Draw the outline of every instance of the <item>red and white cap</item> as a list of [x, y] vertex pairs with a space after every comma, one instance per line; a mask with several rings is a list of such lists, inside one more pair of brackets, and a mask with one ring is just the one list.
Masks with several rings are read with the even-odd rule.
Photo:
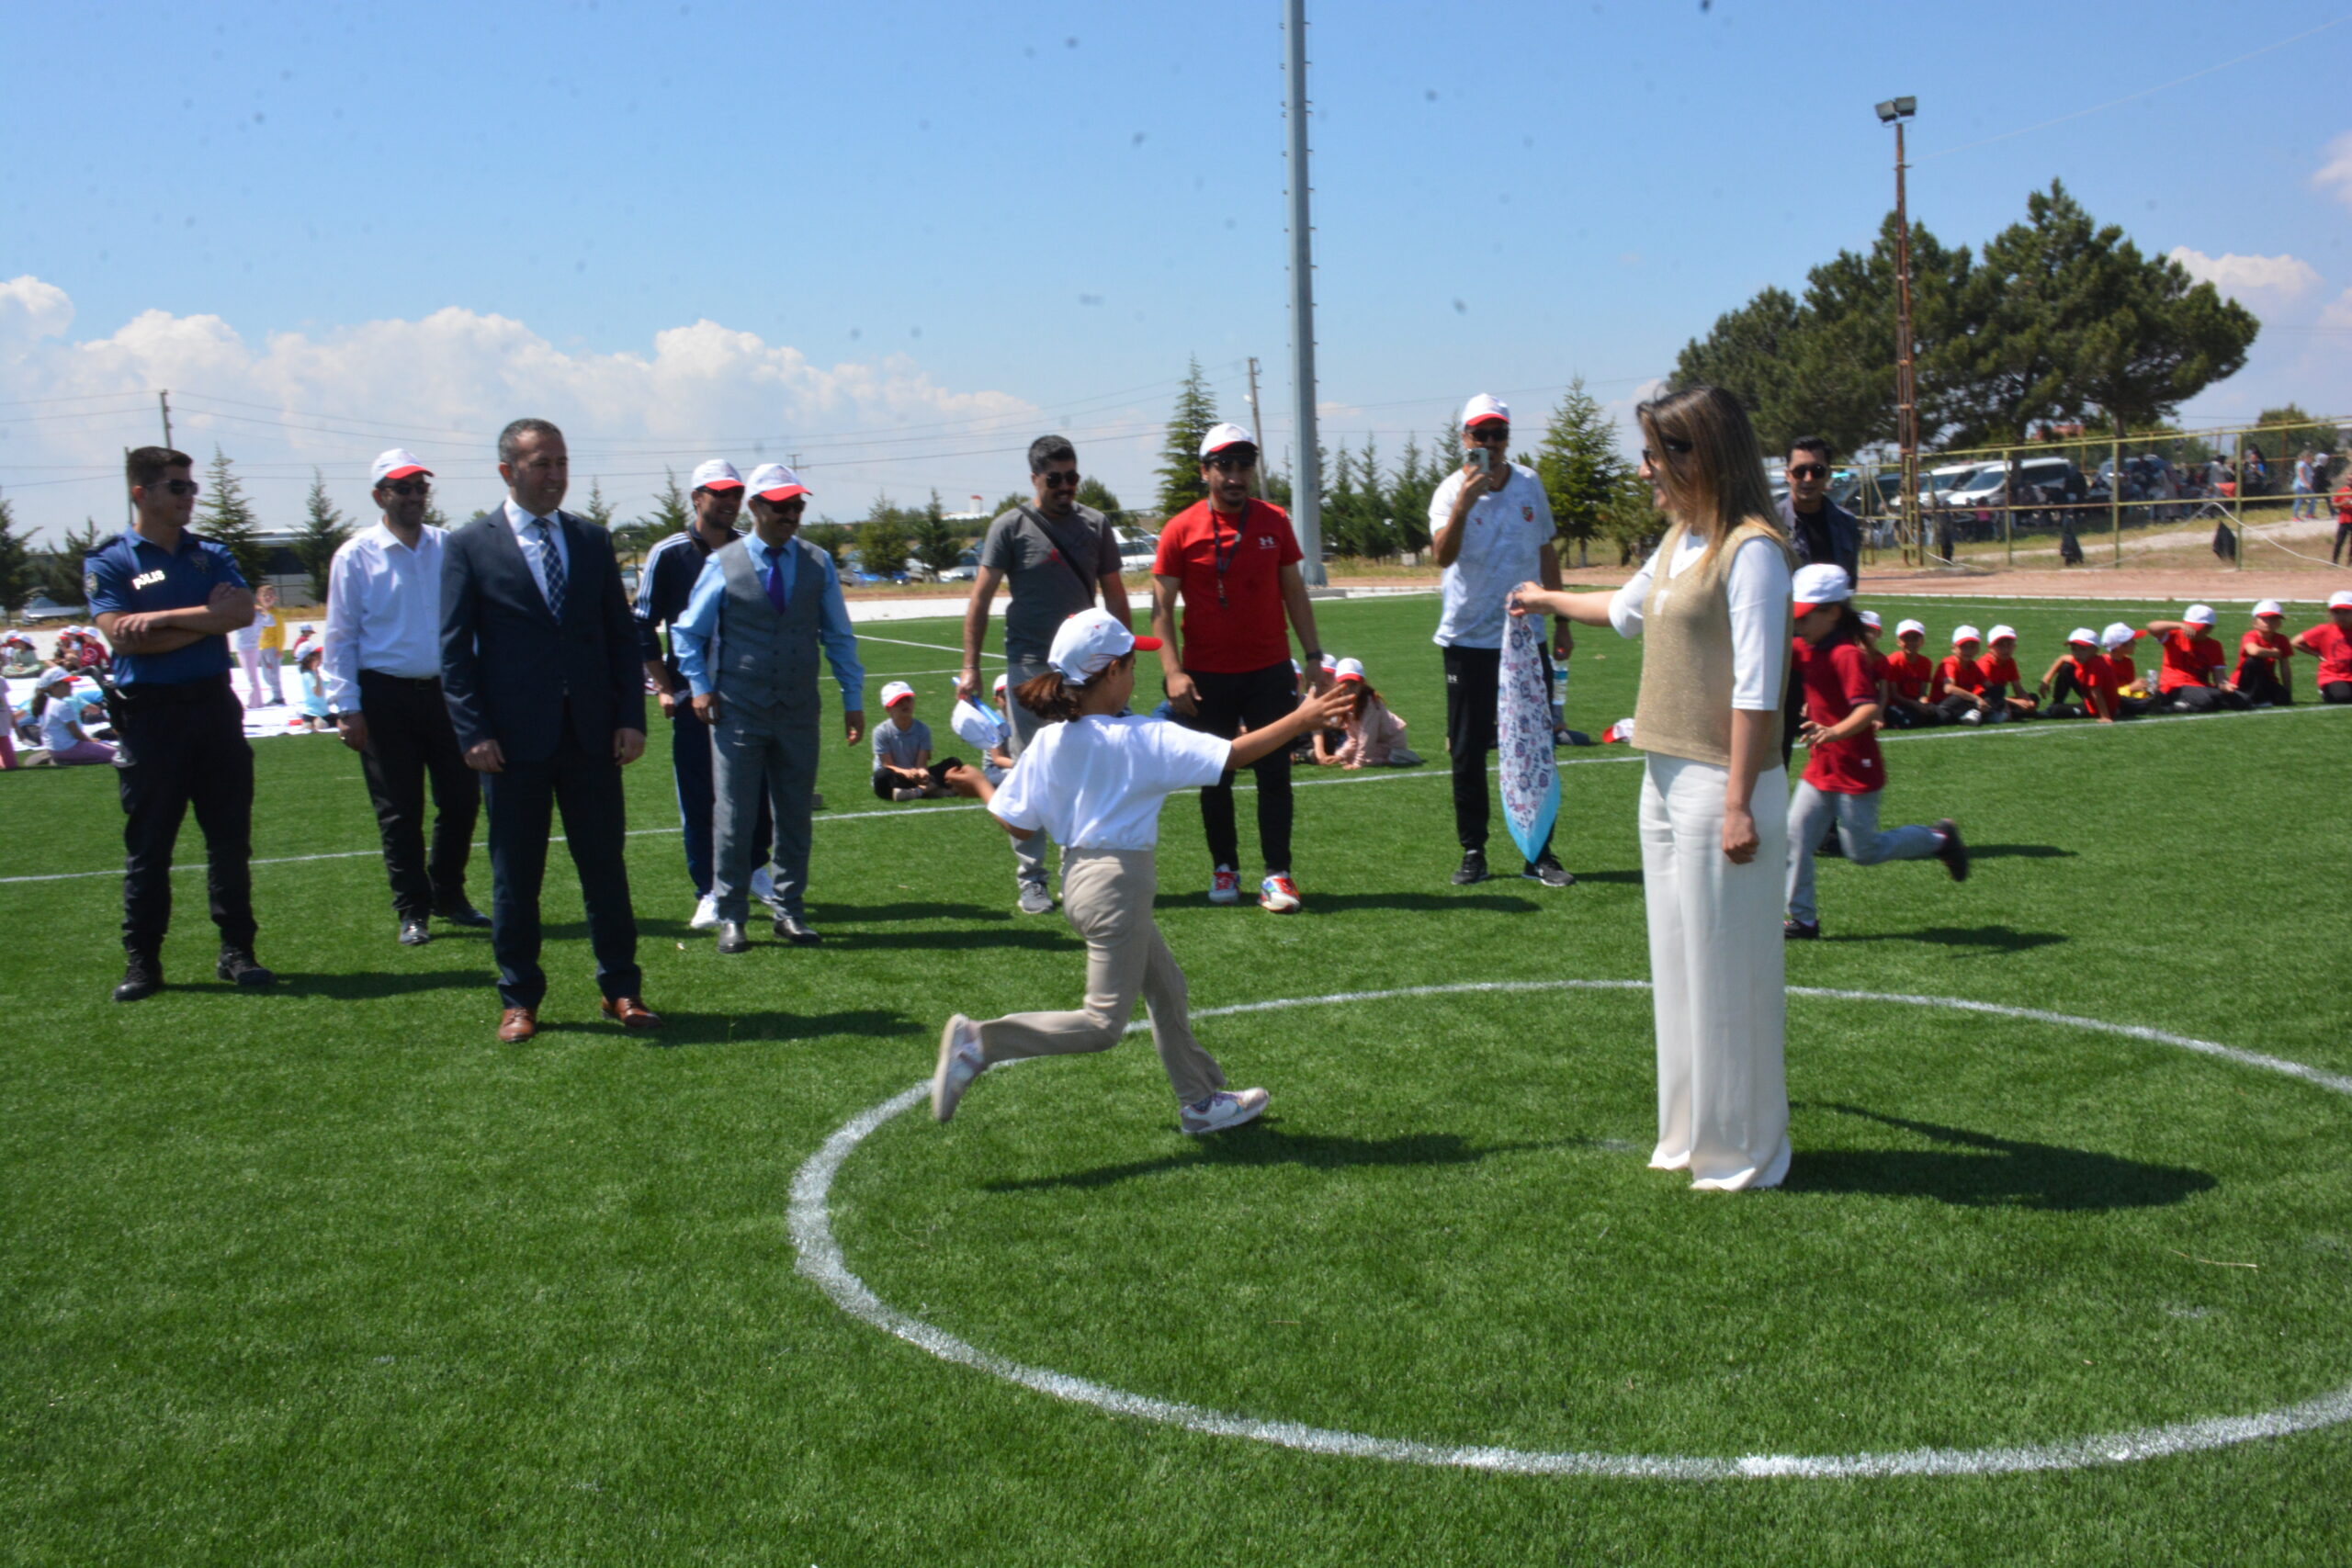
[[2108, 625], [2100, 633], [2100, 645], [2105, 650], [2113, 651], [2130, 645], [2142, 634], [2127, 623], [2118, 621]]
[[690, 490], [734, 491], [743, 489], [743, 479], [733, 465], [724, 458], [713, 458], [697, 465], [692, 475]]
[[1822, 605], [1849, 601], [1852, 595], [1851, 581], [1843, 568], [1834, 564], [1825, 563], [1804, 566], [1794, 573], [1792, 587], [1794, 614], [1802, 615]]
[[1228, 422], [1216, 424], [1204, 434], [1199, 449], [1199, 457], [1204, 459], [1227, 447], [1238, 445], [1255, 446], [1256, 443], [1250, 433], [1237, 424]]
[[2341, 609], [2352, 609], [2352, 591], [2340, 590], [2331, 593], [2327, 603], [2327, 608], [2331, 611]]
[[421, 473], [430, 476], [432, 472], [410, 451], [401, 448], [392, 448], [379, 454], [374, 461], [371, 470], [371, 488], [388, 481], [404, 479]]
[[1971, 642], [1979, 642], [1983, 640], [1977, 627], [1964, 624], [1955, 627], [1951, 639], [1953, 647]]
[[793, 469], [782, 464], [769, 463], [755, 468], [747, 484], [750, 493], [771, 502], [780, 502], [797, 496], [805, 496], [812, 493], [798, 479]]
[[2267, 615], [2285, 615], [2284, 608], [2280, 602], [2274, 599], [2265, 599], [2256, 603], [2251, 614], [2257, 618]]
[[1876, 612], [1866, 610], [1860, 610], [1856, 613], [1863, 625], [1871, 631], [1876, 632], [1883, 628], [1882, 619]]
[[1136, 637], [1102, 608], [1093, 606], [1068, 617], [1057, 631], [1048, 652], [1048, 663], [1068, 682], [1082, 685], [1132, 650], [1157, 650], [1161, 645], [1158, 637]]
[[2099, 645], [2098, 636], [2089, 627], [2078, 627], [2068, 633], [2067, 641], [2070, 646], [2083, 646], [2097, 649]]
[[887, 709], [901, 700], [911, 700], [916, 694], [910, 684], [902, 681], [893, 681], [884, 685], [881, 694], [882, 705]]
[[1461, 421], [1462, 425], [1465, 430], [1489, 422], [1511, 423], [1510, 410], [1502, 400], [1489, 394], [1480, 393], [1471, 398], [1464, 407]]
[[2004, 624], [1996, 624], [1990, 630], [1986, 638], [1987, 644], [2007, 640], [2014, 641], [2018, 635], [2014, 628]]
[[2215, 624], [2217, 617], [2211, 606], [2202, 604], [2191, 604], [2185, 612], [2183, 617], [2185, 623], [2210, 626]]
[[1365, 679], [1363, 667], [1361, 661], [1353, 658], [1340, 659], [1332, 668], [1336, 681], [1363, 682]]
[[1923, 623], [1916, 619], [1906, 618], [1898, 623], [1896, 629], [1897, 638], [1916, 633], [1924, 637], [1927, 629]]
[[1009, 677], [1007, 673], [1000, 672], [995, 678], [991, 690], [993, 694], [1002, 694], [1006, 690], [1009, 683]]

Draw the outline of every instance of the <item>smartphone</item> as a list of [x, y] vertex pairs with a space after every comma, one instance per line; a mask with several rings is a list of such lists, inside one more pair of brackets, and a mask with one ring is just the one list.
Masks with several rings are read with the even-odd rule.
[[1491, 455], [1485, 446], [1475, 446], [1467, 450], [1465, 457], [1467, 463], [1482, 474], [1489, 472], [1491, 465]]

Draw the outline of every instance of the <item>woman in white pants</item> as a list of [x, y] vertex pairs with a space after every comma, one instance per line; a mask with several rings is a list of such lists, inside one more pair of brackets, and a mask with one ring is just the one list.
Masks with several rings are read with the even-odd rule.
[[1702, 386], [1639, 405], [1645, 445], [1641, 471], [1670, 525], [1659, 547], [1632, 581], [1615, 593], [1547, 592], [1530, 582], [1514, 593], [1511, 614], [1548, 614], [1645, 638], [1634, 743], [1648, 753], [1639, 813], [1657, 1035], [1659, 1134], [1650, 1166], [1690, 1172], [1693, 1189], [1731, 1190], [1778, 1186], [1791, 1164], [1784, 1067], [1784, 940], [1780, 930], [1789, 802], [1779, 742], [1791, 641], [1791, 559], [1747, 416], [1731, 393]]
[[1270, 1098], [1262, 1088], [1228, 1092], [1220, 1066], [1198, 1044], [1188, 1024], [1186, 981], [1153, 919], [1159, 816], [1169, 793], [1205, 785], [1334, 721], [1346, 701], [1337, 688], [1309, 698], [1281, 719], [1229, 742], [1172, 723], [1124, 713], [1134, 688], [1134, 652], [1158, 649], [1157, 638], [1138, 638], [1101, 608], [1089, 608], [1065, 620], [1050, 645], [1048, 672], [1022, 683], [1014, 697], [1047, 723], [1030, 738], [1000, 789], [969, 766], [951, 769], [945, 779], [954, 791], [980, 800], [1017, 840], [1044, 829], [1063, 846], [1063, 914], [1089, 950], [1084, 1005], [1078, 1010], [1021, 1013], [979, 1023], [955, 1014], [944, 1031], [933, 1087], [933, 1116], [945, 1122], [978, 1073], [1007, 1059], [1107, 1050], [1121, 1041], [1138, 996], [1147, 1008], [1155, 1045], [1180, 1104], [1180, 1128], [1191, 1135], [1220, 1132], [1255, 1119]]

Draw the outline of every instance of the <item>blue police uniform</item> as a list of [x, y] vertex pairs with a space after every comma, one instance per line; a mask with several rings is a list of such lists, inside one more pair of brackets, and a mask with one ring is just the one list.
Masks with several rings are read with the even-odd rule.
[[[250, 892], [250, 844], [254, 776], [252, 751], [243, 733], [243, 711], [231, 684], [232, 658], [226, 636], [213, 634], [175, 651], [156, 655], [115, 650], [108, 708], [122, 744], [117, 761], [120, 797], [126, 815], [123, 943], [128, 953], [152, 957], [159, 952], [170, 923], [172, 860], [181, 821], [192, 806], [207, 844], [210, 912], [224, 948], [249, 952], [256, 931]], [[186, 532], [170, 550], [128, 529], [85, 558], [85, 593], [92, 616], [203, 607], [219, 585], [247, 586], [226, 547]]]

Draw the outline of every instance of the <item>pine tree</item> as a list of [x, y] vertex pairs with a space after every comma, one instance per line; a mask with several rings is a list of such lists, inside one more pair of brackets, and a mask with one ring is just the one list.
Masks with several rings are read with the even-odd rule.
[[1580, 377], [1573, 380], [1548, 423], [1532, 465], [1544, 489], [1559, 535], [1583, 547], [1584, 565], [1589, 563], [1589, 544], [1602, 532], [1602, 518], [1618, 491], [1627, 467], [1616, 450], [1615, 434], [1600, 403], [1587, 392]]
[[436, 500], [428, 500], [423, 520], [424, 525], [446, 530], [449, 525], [448, 518]]
[[613, 526], [614, 507], [609, 500], [602, 493], [600, 478], [592, 479], [592, 488], [589, 498], [579, 514], [582, 519], [609, 532]]
[[331, 501], [322, 473], [314, 468], [313, 482], [306, 497], [304, 524], [296, 540], [295, 552], [310, 577], [313, 605], [324, 606], [327, 597], [329, 574], [334, 554], [352, 534], [349, 523]]
[[1200, 447], [1209, 430], [1219, 421], [1215, 400], [1194, 355], [1168, 424], [1159, 469], [1159, 486], [1157, 503], [1168, 519], [1206, 497], [1206, 488], [1200, 477]]
[[0, 498], [0, 618], [12, 618], [21, 608], [32, 592], [31, 557], [25, 541], [16, 534], [12, 505], [6, 498]]
[[965, 547], [962, 539], [946, 521], [940, 495], [934, 487], [923, 511], [914, 518], [910, 534], [909, 553], [934, 572], [955, 566]]
[[1428, 513], [1430, 502], [1445, 474], [1442, 465], [1429, 459], [1417, 441], [1409, 437], [1400, 456], [1399, 468], [1389, 492], [1390, 509], [1398, 550], [1418, 552], [1429, 547]]
[[1119, 522], [1123, 512], [1118, 497], [1100, 480], [1090, 476], [1082, 479], [1076, 495], [1077, 502], [1101, 512], [1110, 522]]
[[217, 446], [208, 469], [202, 506], [196, 521], [196, 532], [227, 548], [248, 584], [258, 589], [267, 579], [271, 550], [261, 543], [258, 519], [226, 455]]
[[648, 546], [695, 526], [695, 515], [690, 501], [681, 489], [673, 469], [665, 468], [665, 484], [656, 497], [654, 510], [639, 522], [646, 531], [644, 536]]
[[62, 605], [86, 604], [86, 558], [103, 543], [102, 532], [94, 519], [86, 519], [84, 530], [67, 532], [58, 546], [31, 554], [28, 560], [29, 588]]
[[868, 513], [854, 528], [861, 569], [866, 575], [886, 580], [896, 579], [904, 573], [910, 549], [907, 516], [885, 496], [878, 493]]

